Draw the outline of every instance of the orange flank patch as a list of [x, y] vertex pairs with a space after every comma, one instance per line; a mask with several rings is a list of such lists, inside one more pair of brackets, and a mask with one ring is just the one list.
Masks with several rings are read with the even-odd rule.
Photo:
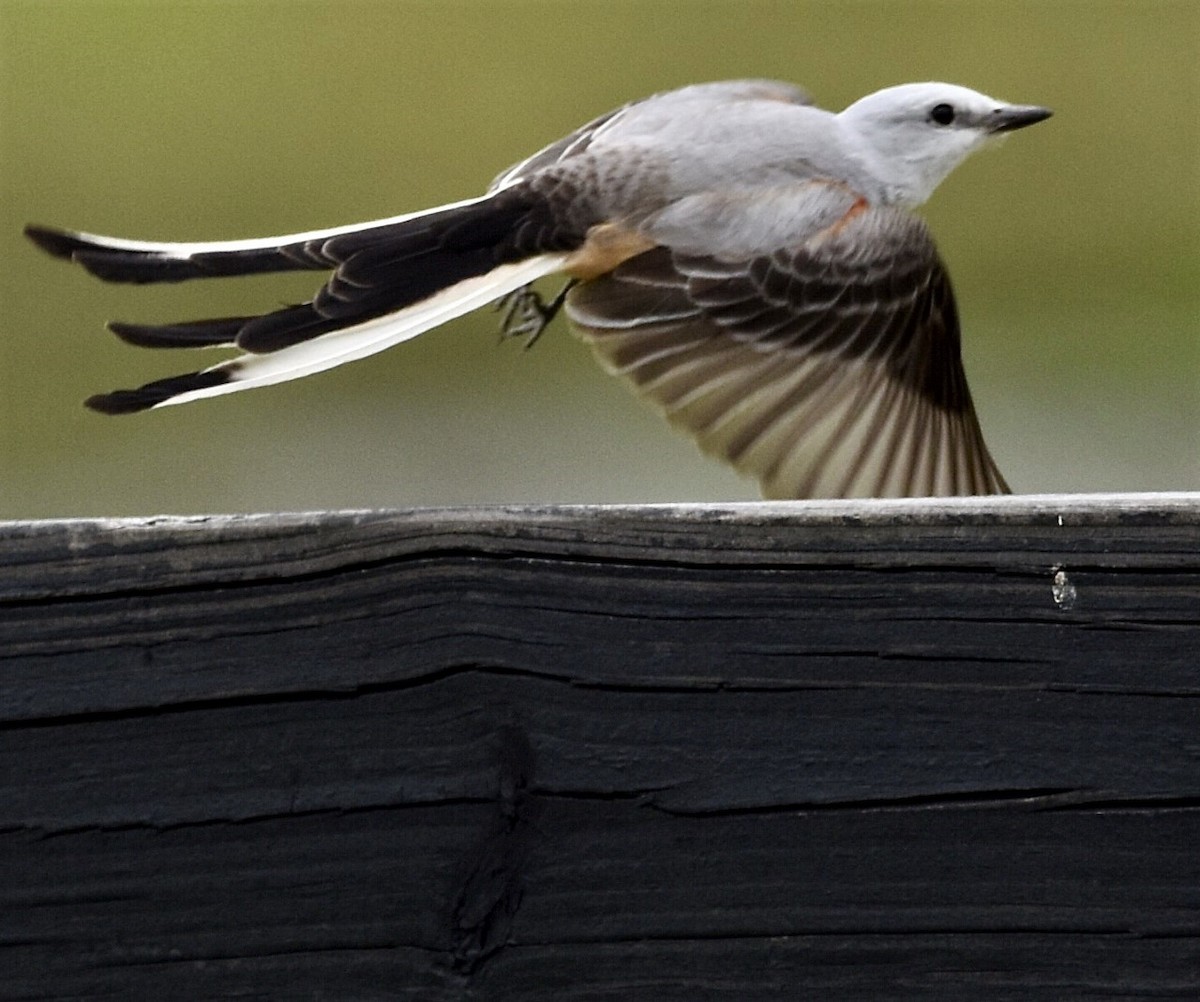
[[604, 223], [589, 228], [584, 244], [567, 259], [563, 269], [571, 277], [584, 281], [596, 278], [611, 271], [623, 262], [656, 246], [654, 242], [645, 236], [612, 223]]
[[837, 234], [857, 216], [866, 211], [870, 206], [866, 198], [860, 195], [841, 218], [824, 231], [823, 236], [830, 237]]

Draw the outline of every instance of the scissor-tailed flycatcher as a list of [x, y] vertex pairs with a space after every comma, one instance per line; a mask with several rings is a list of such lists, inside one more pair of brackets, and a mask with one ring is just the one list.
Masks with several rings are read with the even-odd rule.
[[297, 378], [381, 351], [503, 296], [513, 296], [505, 330], [537, 335], [565, 297], [546, 305], [526, 287], [544, 275], [566, 275], [566, 313], [606, 367], [624, 376], [705, 450], [758, 478], [767, 497], [951, 495], [1008, 491], [982, 439], [961, 363], [959, 325], [950, 283], [925, 224], [906, 210], [923, 203], [954, 167], [992, 136], [1044, 120], [1050, 110], [1001, 102], [962, 87], [939, 83], [904, 84], [871, 94], [837, 114], [817, 109], [797, 87], [769, 81], [734, 81], [691, 86], [638, 101], [595, 120], [502, 174], [483, 197], [369, 223], [271, 238], [205, 243], [147, 243], [30, 225], [26, 234], [51, 255], [72, 259], [103, 280], [138, 283], [307, 269], [333, 272], [311, 301], [265, 314], [158, 326], [113, 323], [109, 327], [126, 342], [153, 347], [237, 347], [247, 353], [207, 369], [89, 398], [87, 405], [106, 414], [129, 413]]

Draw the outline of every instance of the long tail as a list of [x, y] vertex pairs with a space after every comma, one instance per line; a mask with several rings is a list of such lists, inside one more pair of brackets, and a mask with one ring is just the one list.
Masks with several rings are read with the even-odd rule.
[[366, 223], [293, 234], [243, 240], [186, 243], [135, 241], [32, 224], [25, 227], [24, 234], [49, 255], [79, 263], [89, 272], [106, 281], [139, 284], [299, 270], [328, 270], [338, 264], [321, 253], [325, 241], [344, 235], [378, 233], [396, 225], [485, 202], [487, 196]]
[[418, 335], [561, 268], [585, 235], [558, 223], [544, 198], [516, 186], [475, 199], [367, 224], [273, 238], [215, 243], [145, 243], [35, 226], [25, 229], [28, 236], [51, 255], [76, 261], [103, 280], [140, 283], [294, 270], [330, 270], [334, 272], [311, 301], [258, 316], [225, 318], [154, 326], [112, 323], [110, 329], [126, 341], [148, 347], [239, 347], [248, 353], [209, 368], [89, 398], [86, 406], [107, 414], [130, 413], [298, 378], [372, 354]]

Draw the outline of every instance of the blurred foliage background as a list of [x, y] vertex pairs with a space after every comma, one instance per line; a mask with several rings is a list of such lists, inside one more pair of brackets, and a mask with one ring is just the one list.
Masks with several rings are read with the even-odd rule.
[[149, 322], [257, 312], [311, 293], [313, 274], [159, 287], [108, 286], [37, 253], [19, 234], [27, 220], [144, 239], [214, 239], [285, 233], [389, 215], [477, 194], [500, 169], [595, 115], [634, 97], [694, 81], [749, 76], [796, 80], [832, 109], [886, 84], [930, 78], [958, 82], [1008, 100], [1053, 106], [1056, 117], [958, 169], [925, 209], [958, 288], [969, 376], [991, 448], [1020, 492], [1200, 488], [1200, 3], [1180, 2], [757, 2], [753, 0], [628, 0], [607, 3], [114, 0], [0, 0], [0, 294], [4, 304], [0, 362], [0, 518], [512, 502], [754, 499], [754, 486], [706, 459], [596, 366], [560, 320], [530, 352], [498, 341], [496, 315], [486, 310], [378, 357], [299, 382], [128, 418], [100, 418], [79, 406], [87, 394], [191, 369], [198, 357], [127, 348], [101, 329], [107, 318]]

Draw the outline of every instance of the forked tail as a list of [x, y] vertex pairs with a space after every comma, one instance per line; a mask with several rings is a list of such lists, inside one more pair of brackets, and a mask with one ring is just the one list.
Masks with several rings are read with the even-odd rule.
[[157, 325], [112, 323], [109, 328], [126, 342], [149, 347], [239, 347], [248, 354], [202, 370], [88, 398], [87, 407], [108, 414], [129, 413], [298, 378], [369, 355], [418, 335], [559, 269], [585, 234], [559, 224], [545, 199], [525, 186], [514, 186], [480, 198], [368, 224], [280, 237], [219, 243], [145, 243], [30, 225], [25, 232], [40, 247], [55, 256], [76, 261], [93, 274], [108, 281], [145, 283], [299, 270], [332, 270], [332, 274], [311, 301], [260, 315]]

